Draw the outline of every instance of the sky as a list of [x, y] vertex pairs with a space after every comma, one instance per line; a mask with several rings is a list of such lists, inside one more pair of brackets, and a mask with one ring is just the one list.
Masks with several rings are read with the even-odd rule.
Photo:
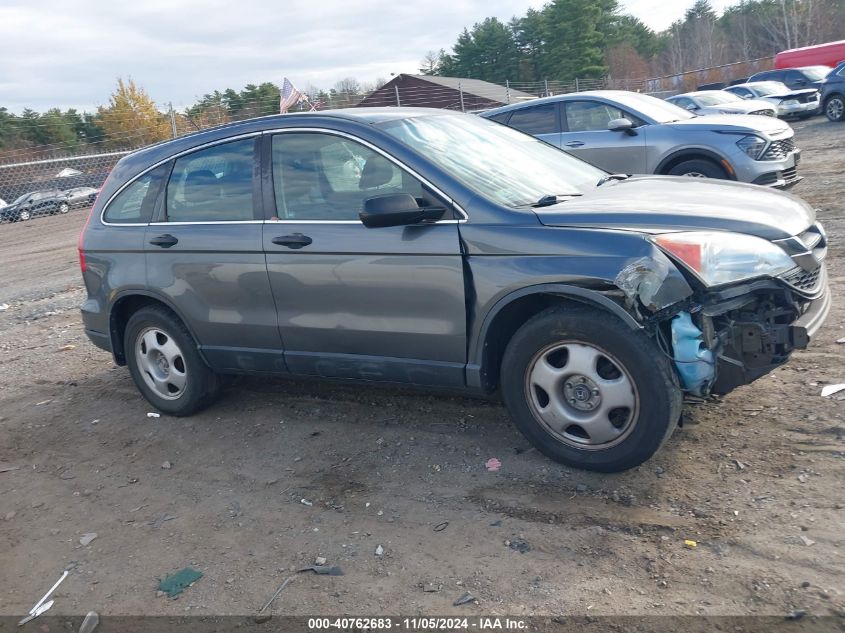
[[[540, 8], [546, 0], [426, 0], [422, 2], [383, 0], [149, 0], [123, 2], [110, 0], [2, 0], [0, 7], [0, 39], [4, 49], [0, 65], [0, 105], [17, 114], [26, 107], [41, 111], [56, 107], [91, 111], [106, 103], [118, 77], [132, 77], [164, 109], [170, 101], [180, 111], [208, 92], [270, 81], [280, 84], [286, 75], [302, 90], [311, 85], [327, 89], [344, 76], [367, 82], [394, 74], [416, 72], [426, 51], [450, 48], [463, 28], [490, 15], [506, 20], [531, 8]], [[659, 30], [681, 16], [694, 0], [623, 0], [624, 9]], [[712, 0], [717, 9], [728, 5], [729, 0]]]

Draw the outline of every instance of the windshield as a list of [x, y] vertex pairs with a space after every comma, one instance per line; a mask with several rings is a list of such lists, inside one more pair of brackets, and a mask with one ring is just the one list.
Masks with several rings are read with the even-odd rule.
[[705, 94], [696, 95], [695, 99], [699, 102], [700, 105], [707, 106], [714, 106], [722, 104], [735, 103], [739, 100], [737, 96], [727, 92], [721, 91], [713, 91]]
[[12, 204], [18, 204], [22, 202], [28, 198], [31, 194], [27, 193], [14, 200]]
[[771, 81], [773, 82], [764, 82], [754, 85], [752, 88], [759, 96], [766, 96], [774, 94], [782, 94], [790, 91], [783, 83]]
[[663, 100], [647, 95], [630, 92], [618, 92], [612, 98], [614, 104], [624, 108], [633, 110], [635, 114], [651, 119], [657, 123], [668, 123], [695, 118], [697, 116], [685, 109]]
[[812, 81], [818, 81], [826, 77], [831, 69], [826, 66], [814, 66], [812, 67], [807, 67], [800, 69], [805, 76]]
[[480, 195], [505, 206], [518, 207], [534, 203], [548, 195], [579, 195], [595, 188], [604, 172], [540, 140], [497, 123], [473, 115], [455, 114], [451, 115], [434, 115], [387, 121], [380, 125], [386, 132], [413, 149]]

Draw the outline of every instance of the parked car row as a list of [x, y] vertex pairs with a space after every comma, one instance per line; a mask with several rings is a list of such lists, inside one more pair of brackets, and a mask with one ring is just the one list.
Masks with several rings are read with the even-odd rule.
[[25, 221], [37, 216], [43, 215], [64, 214], [74, 208], [89, 207], [93, 204], [100, 189], [89, 187], [76, 187], [65, 190], [56, 189], [31, 192], [23, 195], [6, 205], [0, 203], [0, 221], [10, 222]]
[[[757, 73], [746, 79], [733, 81], [728, 85], [720, 83], [700, 86], [698, 91], [673, 96], [666, 99], [697, 114], [708, 114], [716, 112], [727, 114], [760, 114], [769, 115], [768, 109], [774, 107], [776, 116], [784, 118], [805, 118], [818, 114], [825, 114], [829, 120], [836, 122], [845, 121], [845, 60], [832, 69], [827, 66], [815, 66], [774, 70]], [[749, 101], [744, 106], [742, 100]]]

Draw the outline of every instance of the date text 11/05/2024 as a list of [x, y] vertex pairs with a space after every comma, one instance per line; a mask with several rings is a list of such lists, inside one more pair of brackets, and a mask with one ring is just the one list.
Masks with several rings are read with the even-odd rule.
[[512, 618], [494, 617], [426, 617], [399, 617], [309, 618], [307, 625], [309, 631], [330, 630], [388, 630], [392, 629], [417, 631], [440, 630], [524, 630], [528, 627], [524, 620]]

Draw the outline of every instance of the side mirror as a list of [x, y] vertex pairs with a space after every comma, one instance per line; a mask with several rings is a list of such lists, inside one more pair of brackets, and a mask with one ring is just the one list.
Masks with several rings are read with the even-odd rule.
[[608, 124], [608, 130], [615, 132], [623, 132], [632, 136], [636, 135], [636, 131], [634, 129], [634, 125], [632, 121], [626, 118], [612, 119]]
[[359, 218], [366, 228], [379, 228], [417, 224], [425, 220], [436, 220], [443, 216], [445, 209], [441, 207], [435, 207], [421, 208], [414, 197], [406, 193], [399, 193], [395, 194], [388, 194], [371, 197], [365, 200], [363, 210], [359, 214]]
[[686, 106], [686, 110], [690, 111], [694, 111], [699, 109], [699, 107], [693, 103], [691, 103]]

